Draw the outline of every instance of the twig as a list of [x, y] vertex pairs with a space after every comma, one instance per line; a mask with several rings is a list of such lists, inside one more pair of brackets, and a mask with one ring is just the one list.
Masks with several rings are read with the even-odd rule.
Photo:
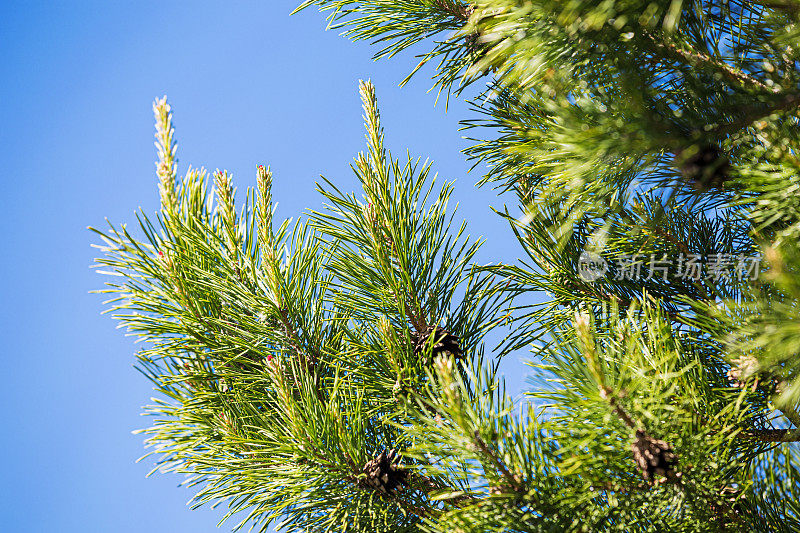
[[758, 109], [752, 109], [748, 112], [740, 119], [731, 123], [719, 126], [712, 131], [719, 135], [724, 135], [732, 133], [750, 125], [757, 120], [777, 112], [792, 110], [794, 108], [800, 106], [800, 94], [792, 93], [784, 96], [773, 105]]
[[302, 360], [306, 368], [315, 366], [316, 362], [316, 356], [310, 352], [308, 354], [302, 350], [299, 335], [293, 324], [288, 319], [288, 312], [285, 308], [281, 308], [278, 313], [285, 334], [288, 339], [291, 346]]
[[514, 492], [521, 493], [525, 492], [525, 488], [521, 485], [521, 481], [517, 475], [511, 473], [503, 463], [487, 445], [481, 437], [477, 429], [474, 433], [475, 444], [479, 451], [490, 459], [498, 470], [503, 476]]
[[798, 15], [800, 12], [800, 7], [797, 3], [789, 2], [782, 0], [756, 0], [754, 3], [770, 8], [783, 10], [788, 12], [794, 15]]
[[452, 16], [464, 22], [468, 21], [474, 10], [474, 5], [465, 5], [449, 0], [436, 0], [434, 4], [437, 7]]
[[779, 409], [786, 418], [793, 423], [796, 428], [800, 429], [800, 415], [794, 407], [784, 407]]
[[658, 41], [649, 32], [643, 32], [643, 35], [649, 39], [652, 44], [662, 52], [674, 59], [680, 60], [694, 67], [704, 66], [717, 70], [724, 76], [729, 79], [740, 83], [743, 85], [751, 85], [759, 89], [774, 93], [780, 92], [777, 88], [770, 88], [762, 82], [742, 71], [734, 68], [724, 63], [719, 62], [707, 55], [700, 53], [685, 50], [672, 43], [666, 44]]
[[632, 418], [624, 409], [618, 400], [617, 396], [607, 387], [603, 385], [600, 389], [600, 396], [607, 401], [616, 415], [631, 429], [641, 429], [640, 425], [636, 424]]
[[762, 442], [800, 442], [800, 429], [765, 429], [763, 430], [756, 430], [751, 432], [743, 433], [742, 437], [750, 437]]

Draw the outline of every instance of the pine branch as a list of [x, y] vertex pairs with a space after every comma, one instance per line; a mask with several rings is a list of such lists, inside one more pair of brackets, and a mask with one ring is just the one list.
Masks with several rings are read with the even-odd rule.
[[[157, 172], [162, 214], [153, 221], [140, 217], [141, 238], [111, 226], [99, 263], [113, 276], [106, 291], [115, 316], [147, 345], [136, 357], [160, 395], [147, 412], [157, 417], [146, 433], [163, 470], [187, 473], [199, 492], [196, 505], [225, 501], [257, 529], [282, 516], [288, 530], [410, 533], [425, 531], [642, 531], [781, 530], [800, 522], [800, 473], [791, 459], [767, 455], [800, 440], [797, 405], [800, 297], [797, 180], [798, 34], [789, 2], [766, 9], [743, 2], [575, 2], [488, 0], [469, 4], [453, 0], [307, 0], [329, 13], [330, 27], [380, 45], [376, 57], [387, 57], [424, 42], [420, 65], [439, 59], [433, 76], [442, 91], [461, 78], [461, 89], [492, 68], [497, 77], [473, 109], [485, 114], [486, 136], [469, 153], [492, 167], [482, 182], [501, 181], [526, 215], [519, 220], [504, 210], [528, 258], [513, 265], [480, 266], [474, 263], [480, 241], [470, 239], [447, 207], [452, 183], [433, 190], [431, 164], [394, 159], [386, 147], [373, 84], [361, 83], [367, 149], [352, 164], [364, 194], [342, 193], [328, 180], [319, 188], [328, 204], [306, 224], [273, 223], [272, 172], [259, 166], [256, 185], [237, 214], [232, 179], [225, 171], [213, 174], [214, 212], [203, 172], [190, 169], [179, 184], [171, 110], [165, 99], [155, 100]], [[772, 268], [763, 279], [616, 277], [579, 282], [575, 261], [589, 249], [618, 260], [627, 255], [735, 257], [764, 249]], [[511, 400], [491, 358], [521, 347], [533, 348], [536, 373], [530, 405]], [[745, 355], [757, 363], [752, 389], [736, 391], [731, 382], [736, 357]], [[771, 429], [777, 406], [794, 429]], [[396, 449], [413, 460], [413, 468], [400, 467]], [[538, 305], [535, 293], [545, 290], [555, 296]], [[494, 352], [484, 342], [508, 334]]]

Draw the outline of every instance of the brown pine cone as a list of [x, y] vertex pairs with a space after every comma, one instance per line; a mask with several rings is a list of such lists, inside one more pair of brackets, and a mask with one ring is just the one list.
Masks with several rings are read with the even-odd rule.
[[669, 444], [662, 440], [658, 440], [650, 437], [644, 430], [640, 429], [636, 431], [636, 438], [631, 447], [636, 464], [645, 480], [650, 480], [659, 475], [672, 479], [675, 475], [674, 467], [677, 465], [677, 457]]
[[717, 146], [713, 144], [696, 144], [675, 153], [674, 164], [684, 178], [691, 182], [697, 189], [706, 190], [712, 187], [720, 188], [729, 177], [730, 167], [730, 161], [726, 154]]
[[373, 459], [367, 462], [363, 468], [363, 472], [366, 477], [359, 482], [365, 488], [371, 488], [379, 490], [384, 493], [389, 493], [401, 485], [408, 486], [408, 471], [398, 464], [400, 458], [395, 449], [388, 452], [384, 451]]
[[449, 354], [458, 359], [464, 356], [460, 347], [460, 341], [459, 337], [438, 326], [429, 326], [425, 332], [412, 334], [412, 338], [414, 345], [414, 353], [419, 357], [423, 357], [427, 363], [433, 361], [437, 356]]

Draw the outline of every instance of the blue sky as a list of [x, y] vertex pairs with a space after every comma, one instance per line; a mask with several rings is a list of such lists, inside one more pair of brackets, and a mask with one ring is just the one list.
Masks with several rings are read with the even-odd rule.
[[[256, 164], [272, 165], [280, 217], [294, 216], [321, 203], [313, 185], [321, 173], [348, 191], [355, 187], [348, 164], [364, 144], [357, 80], [370, 77], [376, 85], [390, 149], [433, 159], [440, 178], [457, 179], [455, 196], [473, 235], [487, 235], [482, 261], [514, 261], [520, 250], [506, 226], [489, 208], [509, 201], [488, 188], [477, 189], [460, 150], [467, 146], [458, 130], [458, 121], [470, 115], [463, 101], [437, 106], [425, 73], [401, 90], [397, 85], [415, 64], [411, 55], [377, 63], [370, 60], [374, 49], [324, 31], [324, 18], [313, 10], [290, 17], [293, 1], [221, 2], [85, 1], [69, 3], [0, 2], [0, 166], [5, 199], [0, 219], [3, 243], [1, 324], [6, 372], [1, 393], [5, 412], [0, 449], [6, 460], [0, 476], [0, 515], [7, 532], [141, 532], [198, 533], [214, 531], [219, 511], [185, 507], [192, 491], [176, 488], [181, 478], [161, 475], [144, 479], [151, 462], [134, 463], [143, 453], [142, 438], [130, 432], [148, 424], [138, 413], [151, 396], [151, 385], [132, 368], [135, 346], [103, 311], [102, 297], [88, 292], [101, 286], [102, 278], [89, 268], [95, 255], [87, 225], [102, 226], [105, 216], [116, 223], [133, 222], [136, 207], [152, 212], [157, 206], [151, 101], [166, 93], [174, 109], [181, 173], [189, 165], [231, 170], [240, 189], [253, 185]], [[508, 361], [512, 390], [520, 390], [523, 372], [519, 361]]]

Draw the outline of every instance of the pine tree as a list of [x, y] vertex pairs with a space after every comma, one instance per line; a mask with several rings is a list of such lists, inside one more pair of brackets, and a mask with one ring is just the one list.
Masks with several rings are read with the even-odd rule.
[[[296, 223], [274, 221], [270, 170], [257, 168], [257, 186], [238, 210], [230, 174], [191, 169], [178, 181], [171, 111], [165, 99], [155, 101], [161, 211], [156, 218], [140, 214], [137, 233], [113, 225], [104, 233], [99, 264], [114, 276], [106, 288], [116, 319], [145, 342], [137, 363], [162, 395], [148, 410], [155, 422], [144, 431], [161, 471], [185, 473], [198, 489], [196, 505], [225, 502], [241, 526], [263, 531], [274, 520], [290, 531], [587, 531], [800, 531], [800, 127], [800, 3], [795, 0], [605, 0], [475, 0], [308, 0], [299, 9], [315, 6], [330, 14], [328, 26], [379, 45], [378, 58], [427, 47], [414, 73], [433, 65], [434, 85], [446, 97], [463, 97], [468, 87], [478, 88], [473, 116], [463, 121], [473, 140], [466, 154], [516, 207], [501, 211], [528, 257], [481, 265], [474, 261], [480, 242], [468, 236], [448, 205], [452, 184], [436, 185], [429, 163], [394, 158], [385, 145], [374, 87], [362, 82], [367, 148], [352, 165], [363, 191], [347, 194], [325, 179], [319, 187], [327, 206]], [[532, 350], [532, 390], [521, 400], [508, 397], [494, 361], [520, 349]], [[509, 331], [499, 346], [484, 345], [491, 334]], [[540, 291], [549, 295], [543, 304], [532, 303]]]

